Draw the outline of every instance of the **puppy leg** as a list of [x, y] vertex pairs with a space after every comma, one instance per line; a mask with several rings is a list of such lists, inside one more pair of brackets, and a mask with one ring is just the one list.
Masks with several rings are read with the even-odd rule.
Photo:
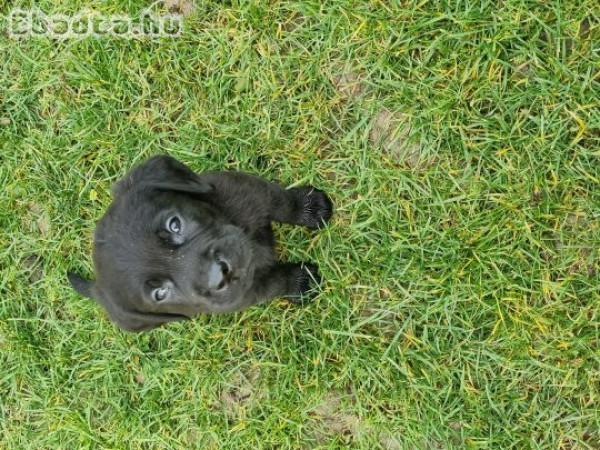
[[328, 196], [321, 190], [311, 186], [300, 187], [287, 190], [274, 183], [264, 181], [266, 190], [268, 191], [269, 207], [269, 215], [271, 220], [286, 223], [303, 226], [312, 229], [318, 229], [328, 222], [332, 216], [332, 203]]
[[286, 192], [290, 193], [293, 197], [292, 202], [294, 206], [294, 220], [289, 222], [312, 229], [316, 229], [321, 227], [330, 220], [332, 213], [332, 203], [328, 196], [322, 191], [313, 187], [308, 186], [306, 187], [293, 188]]
[[277, 264], [261, 274], [257, 276], [251, 290], [253, 298], [250, 304], [258, 304], [275, 298], [282, 297], [287, 299], [295, 303], [299, 303], [304, 300], [310, 300], [315, 294], [314, 290], [321, 282], [321, 277], [316, 266], [312, 264], [302, 264], [285, 263], [283, 264]]
[[201, 176], [215, 187], [214, 202], [221, 208], [226, 210], [232, 218], [247, 222], [250, 230], [263, 225], [264, 221], [274, 221], [299, 225], [314, 229], [320, 227], [332, 217], [332, 202], [324, 192], [311, 186], [295, 188], [287, 190], [276, 184], [251, 175], [237, 172], [225, 172], [223, 173], [208, 173]]

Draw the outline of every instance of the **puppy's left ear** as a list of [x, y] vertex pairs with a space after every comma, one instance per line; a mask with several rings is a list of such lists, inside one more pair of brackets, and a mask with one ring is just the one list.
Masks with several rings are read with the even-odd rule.
[[163, 155], [159, 155], [151, 158], [131, 171], [121, 180], [114, 185], [112, 189], [113, 195], [117, 196], [127, 191], [133, 187], [143, 187], [146, 189], [166, 190], [184, 192], [195, 195], [206, 194], [213, 191], [213, 186], [204, 180], [184, 164], [169, 156]]

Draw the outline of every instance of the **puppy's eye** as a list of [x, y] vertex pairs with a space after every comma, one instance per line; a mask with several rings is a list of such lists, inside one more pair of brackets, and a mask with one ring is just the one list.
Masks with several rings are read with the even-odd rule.
[[153, 299], [158, 302], [163, 300], [168, 296], [169, 292], [169, 288], [167, 287], [161, 287], [154, 289], [151, 294]]
[[175, 217], [170, 218], [167, 223], [167, 229], [172, 233], [179, 234], [181, 231], [182, 226], [181, 221], [178, 217], [174, 216]]

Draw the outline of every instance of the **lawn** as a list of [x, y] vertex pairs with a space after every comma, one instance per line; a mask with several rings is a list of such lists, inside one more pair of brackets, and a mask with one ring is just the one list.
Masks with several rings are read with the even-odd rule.
[[[443, 449], [600, 448], [600, 7], [597, 0], [333, 1], [202, 1], [174, 5], [185, 12], [185, 30], [180, 38], [148, 40], [90, 39], [59, 42], [44, 38], [14, 41], [5, 34], [9, 10], [28, 1], [0, 2], [0, 270], [0, 448], [264, 449], [281, 448]], [[66, 281], [67, 269], [92, 276], [91, 243], [94, 225], [111, 201], [110, 186], [134, 165], [157, 153], [172, 154], [196, 170], [244, 170], [293, 187], [311, 183], [327, 191], [335, 203], [335, 219], [321, 232], [277, 225], [282, 259], [316, 261], [326, 279], [316, 300], [302, 308], [280, 300], [231, 315], [201, 317], [137, 335], [118, 331], [96, 304], [75, 294]], [[35, 3], [46, 13], [72, 13], [88, 7], [100, 13], [137, 15], [150, 3], [137, 0], [43, 0]], [[165, 13], [168, 6], [156, 4], [153, 11]]]

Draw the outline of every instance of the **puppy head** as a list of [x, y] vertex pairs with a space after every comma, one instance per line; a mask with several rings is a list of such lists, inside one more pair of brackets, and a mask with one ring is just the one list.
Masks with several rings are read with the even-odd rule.
[[155, 328], [167, 322], [187, 319], [201, 312], [225, 312], [237, 309], [253, 275], [251, 266], [252, 252], [250, 241], [243, 230], [229, 223], [216, 205], [210, 202], [214, 188], [181, 163], [170, 157], [160, 156], [152, 158], [132, 171], [113, 187], [114, 201], [97, 225], [94, 242], [94, 259], [96, 282], [91, 282], [73, 274], [68, 274], [72, 285], [81, 294], [95, 299], [104, 307], [110, 318], [124, 330], [139, 331]]

